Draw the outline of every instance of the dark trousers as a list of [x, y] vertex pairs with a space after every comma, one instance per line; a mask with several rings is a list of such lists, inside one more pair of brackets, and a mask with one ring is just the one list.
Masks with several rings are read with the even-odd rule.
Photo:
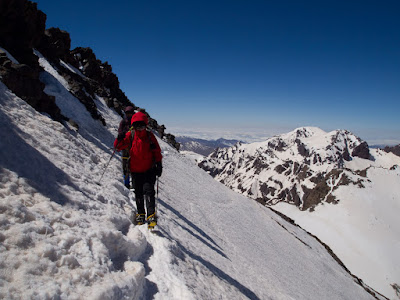
[[125, 176], [129, 175], [130, 171], [129, 173], [129, 155], [128, 150], [122, 150], [122, 160], [123, 172], [124, 176]]
[[149, 171], [142, 173], [132, 173], [132, 177], [135, 182], [135, 194], [137, 210], [137, 214], [145, 214], [145, 204], [146, 202], [147, 217], [155, 213], [155, 191], [154, 187], [156, 180], [156, 176], [154, 170], [150, 169]]

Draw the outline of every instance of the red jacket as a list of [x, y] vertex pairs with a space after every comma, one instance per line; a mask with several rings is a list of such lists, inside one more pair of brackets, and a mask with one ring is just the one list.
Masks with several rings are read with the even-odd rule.
[[[141, 173], [145, 172], [149, 170], [154, 166], [155, 162], [160, 162], [162, 159], [161, 150], [156, 138], [155, 138], [154, 134], [146, 130], [135, 130], [131, 148], [130, 151], [130, 171], [134, 173]], [[125, 138], [120, 142], [116, 139], [114, 143], [114, 147], [119, 151], [126, 149], [129, 149], [131, 142], [131, 132], [128, 132], [125, 136]], [[132, 118], [132, 123], [136, 121], [143, 121], [147, 124], [148, 123], [146, 115], [138, 111]]]

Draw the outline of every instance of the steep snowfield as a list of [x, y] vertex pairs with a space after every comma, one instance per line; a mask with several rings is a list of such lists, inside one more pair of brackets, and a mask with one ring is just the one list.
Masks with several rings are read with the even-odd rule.
[[122, 184], [119, 157], [112, 159], [100, 185], [96, 184], [111, 156], [111, 147], [120, 116], [107, 108], [100, 97], [96, 102], [108, 125], [104, 128], [99, 121], [93, 121], [76, 99], [67, 93], [68, 88], [49, 65], [41, 79], [47, 84], [46, 91], [55, 96], [63, 114], [73, 118], [80, 128], [78, 132], [68, 125], [64, 126], [37, 112], [0, 83], [0, 259], [0, 298], [9, 299], [270, 299], [374, 299], [342, 266], [337, 263], [320, 243], [301, 229], [286, 222], [271, 211], [223, 186], [161, 140], [164, 157], [164, 173], [159, 182], [159, 199], [158, 204], [159, 226], [157, 231], [150, 233], [145, 226], [134, 226], [129, 223], [130, 211], [133, 207], [133, 196]]
[[363, 169], [368, 167], [367, 176], [369, 182], [364, 183], [365, 188], [359, 188], [353, 185], [341, 186], [333, 193], [340, 201], [337, 205], [327, 204], [317, 207], [314, 212], [301, 212], [297, 208], [285, 203], [279, 203], [273, 207], [293, 219], [303, 228], [317, 236], [325, 243], [329, 245], [332, 249], [350, 270], [354, 274], [363, 279], [365, 283], [379, 291], [391, 299], [398, 299], [400, 295], [396, 293], [393, 284], [400, 285], [400, 220], [399, 216], [400, 208], [400, 167], [390, 170], [394, 162], [400, 163], [400, 159], [391, 153], [387, 154], [378, 149], [372, 149], [371, 153], [375, 159], [373, 162], [359, 159], [347, 163], [347, 167]]

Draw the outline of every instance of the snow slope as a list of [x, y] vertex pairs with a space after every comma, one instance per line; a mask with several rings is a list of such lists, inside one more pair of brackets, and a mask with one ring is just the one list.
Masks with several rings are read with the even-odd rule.
[[184, 155], [184, 156], [188, 158], [196, 165], [198, 164], [198, 162], [204, 159], [204, 156], [201, 155], [191, 151], [184, 151], [180, 150], [180, 153]]
[[[368, 180], [361, 189], [353, 185], [341, 186], [333, 193], [340, 201], [337, 205], [328, 204], [317, 206], [314, 212], [305, 211], [301, 212], [297, 208], [282, 202], [273, 207], [288, 216], [303, 228], [317, 236], [325, 243], [329, 245], [335, 253], [354, 274], [363, 279], [365, 283], [378, 290], [391, 299], [400, 299], [400, 289], [397, 294], [392, 285], [400, 285], [400, 220], [399, 216], [400, 208], [400, 167], [390, 170], [393, 162], [397, 160], [400, 166], [400, 159], [394, 155], [385, 153], [378, 149], [372, 149], [372, 154], [375, 158], [375, 162], [367, 162], [373, 166], [368, 168], [367, 175]], [[356, 160], [348, 164], [358, 163], [360, 169], [367, 168], [364, 160]], [[385, 161], [389, 156], [390, 160]]]
[[162, 141], [164, 173], [159, 182], [158, 214], [160, 218], [158, 231], [150, 233], [145, 226], [132, 226], [129, 220], [134, 197], [122, 184], [119, 157], [112, 159], [100, 186], [96, 184], [112, 154], [110, 149], [120, 117], [105, 106], [101, 98], [96, 102], [108, 124], [106, 128], [98, 121], [93, 121], [83, 107], [68, 92], [68, 87], [49, 65], [42, 77], [47, 92], [55, 96], [63, 114], [73, 118], [80, 126], [78, 132], [67, 124], [64, 126], [37, 112], [0, 83], [0, 218], [0, 298], [9, 299], [258, 299], [374, 299], [340, 264], [339, 265], [318, 241], [303, 230], [286, 222], [268, 209], [234, 192], [217, 182], [187, 159]]

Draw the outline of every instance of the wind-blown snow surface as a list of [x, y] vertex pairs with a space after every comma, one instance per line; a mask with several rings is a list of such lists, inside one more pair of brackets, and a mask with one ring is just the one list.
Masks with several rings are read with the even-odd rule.
[[128, 219], [134, 198], [122, 184], [119, 158], [112, 159], [100, 186], [96, 183], [111, 155], [110, 149], [120, 117], [105, 106], [100, 97], [97, 103], [109, 126], [103, 127], [99, 121], [93, 121], [76, 99], [67, 94], [68, 86], [62, 86], [53, 69], [42, 75], [47, 89], [53, 94], [64, 115], [71, 115], [80, 126], [79, 133], [38, 113], [0, 83], [0, 250], [0, 298], [11, 299], [223, 299], [374, 299], [368, 292], [331, 257], [323, 245], [301, 229], [288, 223], [259, 204], [233, 192], [212, 178], [166, 144], [160, 140], [164, 155], [164, 173], [159, 182], [159, 199], [158, 204], [159, 230], [151, 234], [145, 226], [133, 226]]
[[327, 204], [317, 206], [314, 212], [302, 211], [291, 205], [281, 202], [273, 207], [288, 216], [303, 228], [315, 235], [331, 247], [334, 252], [353, 273], [362, 279], [365, 283], [379, 291], [391, 299], [398, 299], [400, 296], [391, 285], [400, 284], [400, 220], [399, 216], [400, 208], [399, 196], [400, 192], [400, 167], [390, 170], [396, 160], [400, 166], [400, 159], [391, 153], [387, 154], [378, 149], [370, 149], [376, 161], [372, 162], [356, 158], [351, 162], [346, 162], [346, 167], [354, 169], [363, 169], [368, 168], [367, 173], [368, 182], [364, 183], [364, 189], [353, 185], [341, 186], [333, 193], [340, 201], [337, 205]]

